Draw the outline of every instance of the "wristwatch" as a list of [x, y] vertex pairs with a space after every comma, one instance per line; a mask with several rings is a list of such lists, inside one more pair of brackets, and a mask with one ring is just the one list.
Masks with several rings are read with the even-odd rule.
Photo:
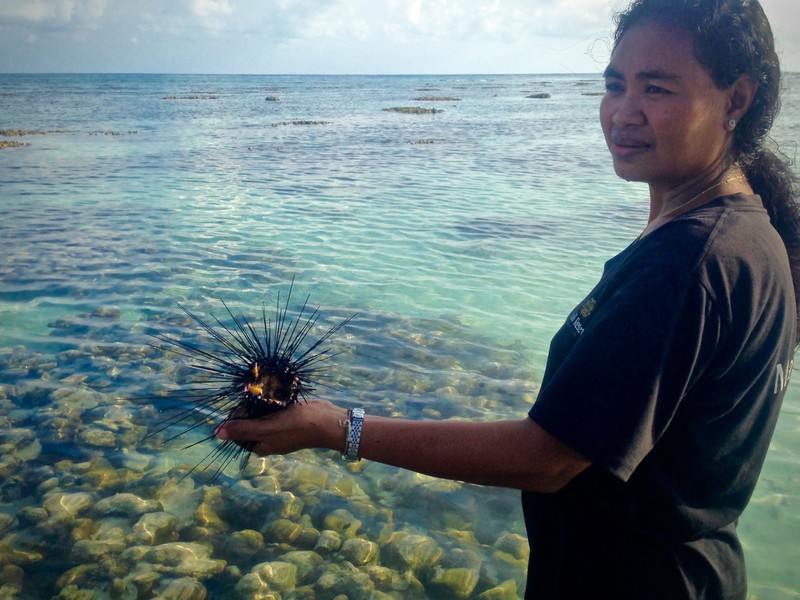
[[348, 415], [347, 432], [345, 451], [341, 456], [345, 461], [352, 462], [356, 462], [360, 460], [359, 454], [358, 456], [362, 428], [365, 411], [360, 408], [356, 408], [349, 411]]

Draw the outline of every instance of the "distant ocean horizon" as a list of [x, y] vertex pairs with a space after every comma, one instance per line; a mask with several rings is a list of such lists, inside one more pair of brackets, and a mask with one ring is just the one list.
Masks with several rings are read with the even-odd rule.
[[[314, 335], [355, 314], [330, 341], [334, 353], [320, 395], [371, 414], [424, 418], [506, 419], [523, 417], [536, 397], [551, 337], [600, 276], [604, 263], [638, 236], [647, 218], [647, 188], [619, 180], [613, 172], [596, 114], [604, 83], [598, 73], [407, 75], [0, 74], [0, 448], [0, 585], [18, 585], [20, 598], [139, 597], [183, 593], [188, 597], [248, 597], [271, 590], [288, 598], [479, 597], [483, 592], [522, 598], [528, 553], [518, 493], [437, 480], [367, 462], [346, 466], [335, 453], [303, 451], [286, 457], [253, 459], [243, 477], [232, 464], [215, 482], [210, 471], [187, 472], [213, 449], [211, 425], [169, 442], [174, 429], [147, 439], [168, 417], [158, 395], [184, 384], [188, 361], [153, 347], [152, 332], [181, 337], [200, 335], [178, 306], [225, 322], [226, 310], [258, 318], [292, 290], [292, 312], [306, 299], [321, 312]], [[800, 592], [800, 386], [793, 378], [760, 483], [739, 525], [753, 597], [790, 600]], [[800, 74], [787, 73], [781, 113], [771, 135], [779, 150], [796, 161], [800, 126]]]
[[579, 72], [559, 71], [536, 73], [423, 73], [358, 73], [354, 72], [330, 73], [282, 73], [276, 72], [272, 73], [192, 72], [161, 72], [139, 71], [124, 72], [110, 71], [95, 71], [91, 72], [75, 71], [0, 71], [0, 75], [23, 75], [40, 76], [44, 75], [75, 76], [119, 76], [123, 77], [144, 75], [163, 76], [218, 77], [362, 77], [514, 77], [521, 76], [538, 77], [555, 75], [572, 77], [598, 75], [603, 71], [599, 68], [597, 72]]

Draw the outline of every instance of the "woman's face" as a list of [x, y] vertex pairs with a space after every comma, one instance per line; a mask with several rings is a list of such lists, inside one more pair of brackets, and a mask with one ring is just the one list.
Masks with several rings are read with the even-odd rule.
[[667, 189], [710, 173], [721, 163], [727, 149], [729, 134], [725, 127], [727, 121], [728, 95], [717, 88], [707, 71], [696, 59], [691, 38], [675, 28], [654, 22], [646, 22], [632, 26], [621, 38], [605, 72], [606, 92], [601, 102], [600, 113], [601, 123], [617, 174], [627, 180], [644, 182]]

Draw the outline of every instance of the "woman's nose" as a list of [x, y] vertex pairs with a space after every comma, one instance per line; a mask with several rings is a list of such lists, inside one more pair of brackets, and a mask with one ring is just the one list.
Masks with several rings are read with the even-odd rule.
[[629, 125], [641, 125], [647, 120], [640, 105], [638, 97], [634, 94], [625, 92], [617, 98], [612, 116], [612, 122], [616, 125], [620, 126]]

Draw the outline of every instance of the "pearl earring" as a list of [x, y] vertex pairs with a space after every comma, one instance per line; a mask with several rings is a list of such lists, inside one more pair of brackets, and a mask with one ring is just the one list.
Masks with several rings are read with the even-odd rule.
[[729, 131], [733, 131], [735, 129], [737, 122], [735, 119], [730, 119], [727, 123], [727, 128]]

